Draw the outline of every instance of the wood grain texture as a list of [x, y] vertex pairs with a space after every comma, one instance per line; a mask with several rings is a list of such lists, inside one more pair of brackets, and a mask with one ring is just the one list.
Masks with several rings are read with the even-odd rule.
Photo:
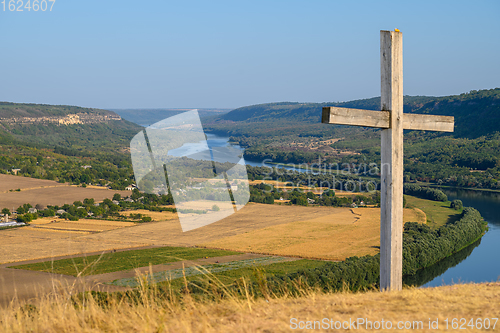
[[[322, 118], [322, 123], [359, 126], [390, 129], [390, 111], [378, 111], [358, 109], [354, 109], [335, 107], [323, 107]], [[442, 116], [415, 114], [402, 114], [403, 130], [421, 130], [430, 131], [453, 132], [454, 128], [454, 117], [450, 116]]]
[[450, 116], [423, 115], [421, 114], [404, 114], [403, 123], [403, 128], [406, 130], [423, 130], [430, 131], [453, 132], [454, 130], [454, 117]]
[[402, 32], [381, 31], [381, 44], [380, 48], [381, 58], [381, 110], [390, 110], [390, 128], [381, 131], [381, 207], [380, 284], [380, 290], [402, 290], [402, 238], [403, 216], [403, 77], [402, 54]]
[[332, 107], [323, 107], [322, 123], [349, 125], [382, 128], [389, 128], [390, 115], [388, 111], [375, 111], [367, 110]]

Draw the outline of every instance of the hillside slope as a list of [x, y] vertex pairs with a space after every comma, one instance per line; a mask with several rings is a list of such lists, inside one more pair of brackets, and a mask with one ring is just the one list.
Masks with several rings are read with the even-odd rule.
[[0, 143], [12, 143], [24, 145], [43, 147], [51, 147], [58, 146], [77, 149], [97, 150], [123, 148], [127, 147], [131, 138], [140, 131], [141, 127], [123, 119], [114, 112], [105, 110], [61, 105], [23, 104], [16, 103], [0, 102]]
[[[473, 138], [492, 133], [499, 130], [500, 118], [500, 87], [495, 89], [475, 91], [458, 95], [440, 97], [404, 96], [404, 113], [416, 113], [455, 116], [455, 137], [464, 137]], [[244, 130], [244, 123], [253, 123], [257, 122], [266, 128], [266, 123], [285, 122], [292, 122], [297, 125], [314, 124], [320, 124], [322, 106], [334, 106], [375, 110], [380, 110], [380, 97], [373, 98], [339, 103], [304, 103], [284, 102], [255, 105], [239, 108], [219, 117], [210, 124], [210, 128], [222, 130], [228, 126], [224, 124], [231, 123], [234, 133], [240, 125]]]

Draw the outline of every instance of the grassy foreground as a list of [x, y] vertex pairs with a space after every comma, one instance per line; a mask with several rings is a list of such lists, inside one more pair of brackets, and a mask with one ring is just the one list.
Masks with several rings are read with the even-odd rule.
[[23, 306], [13, 305], [0, 312], [0, 331], [5, 333], [18, 332], [288, 332], [295, 328], [302, 332], [315, 327], [317, 332], [337, 327], [336, 331], [343, 331], [338, 325], [347, 325], [361, 332], [371, 331], [368, 322], [375, 327], [382, 325], [377, 331], [438, 332], [457, 331], [460, 326], [459, 332], [478, 332], [479, 324], [490, 327], [486, 331], [499, 331], [500, 308], [494, 305], [500, 304], [500, 283], [485, 283], [447, 286], [421, 289], [410, 288], [399, 292], [386, 292], [370, 291], [362, 293], [322, 293], [312, 290], [305, 290], [299, 298], [287, 297], [276, 298], [271, 295], [265, 298], [254, 298], [242, 291], [242, 296], [227, 294], [223, 297], [210, 300], [197, 300], [188, 294], [180, 298], [158, 298], [155, 290], [143, 286], [134, 301], [110, 297], [105, 306], [99, 306], [92, 296], [76, 301], [67, 295], [41, 298], [36, 305]]

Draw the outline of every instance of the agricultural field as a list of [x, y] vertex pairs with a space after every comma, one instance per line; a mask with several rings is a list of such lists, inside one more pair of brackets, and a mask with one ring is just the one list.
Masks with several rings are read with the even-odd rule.
[[179, 261], [239, 254], [239, 252], [208, 249], [177, 247], [164, 247], [160, 248], [155, 248], [115, 252], [110, 252], [99, 255], [86, 256], [74, 258], [62, 259], [54, 261], [41, 262], [23, 265], [18, 265], [12, 267], [14, 268], [48, 272], [76, 276], [81, 272], [85, 275], [94, 275], [120, 271], [130, 270], [149, 266], [175, 262]]
[[[368, 208], [351, 209], [347, 208], [315, 207], [272, 205], [250, 203], [238, 212], [218, 222], [183, 233], [180, 224], [173, 212], [128, 211], [149, 216], [162, 221], [134, 224], [129, 222], [88, 220], [72, 221], [62, 221], [52, 218], [33, 221], [31, 226], [0, 231], [0, 263], [4, 263], [101, 251], [148, 246], [203, 246], [247, 252], [270, 253], [279, 255], [302, 256], [308, 258], [317, 258], [339, 260], [347, 256], [373, 254], [378, 251], [379, 228], [379, 210]], [[405, 214], [405, 221], [426, 221], [425, 214], [418, 210], [406, 209]], [[313, 255], [312, 250], [319, 251], [320, 255]]]
[[[374, 255], [379, 252], [380, 238], [380, 209], [376, 208], [339, 208], [331, 214], [268, 227], [202, 244], [202, 246], [239, 251], [306, 258], [333, 260], [343, 260], [352, 256]], [[421, 210], [404, 209], [404, 222], [416, 222], [425, 223], [426, 219]]]
[[30, 203], [33, 206], [39, 204], [43, 206], [52, 205], [56, 205], [71, 204], [75, 201], [81, 201], [86, 198], [93, 198], [97, 203], [107, 198], [111, 198], [114, 193], [119, 193], [124, 197], [130, 195], [130, 191], [118, 191], [95, 187], [87, 188], [66, 184], [62, 184], [55, 181], [37, 179], [11, 175], [0, 174], [0, 208], [6, 208], [13, 210], [26, 203]]
[[[158, 221], [177, 220], [177, 215], [178, 214], [167, 211], [161, 212], [151, 211], [142, 209], [139, 209], [135, 210], [130, 210], [122, 212], [121, 211], [121, 215], [128, 217], [126, 218], [130, 218], [130, 214], [136, 215], [137, 214], [141, 214], [141, 216], [146, 216], [151, 218], [153, 222]], [[171, 208], [173, 207], [171, 206], [167, 206]]]
[[[96, 220], [81, 220], [77, 223], [87, 224], [87, 231], [81, 231], [82, 225], [76, 230], [71, 231], [67, 228], [49, 229], [52, 219], [34, 220], [31, 226], [0, 231], [0, 263], [28, 260], [86, 253], [91, 252], [130, 248], [155, 245], [174, 246], [192, 246], [213, 241], [218, 239], [268, 227], [300, 220], [307, 218], [325, 216], [341, 210], [335, 208], [268, 205], [250, 203], [235, 214], [208, 226], [183, 233], [178, 218], [172, 218], [176, 215], [167, 211], [161, 213], [139, 210], [123, 212], [126, 214], [139, 213], [156, 218], [166, 218], [162, 221], [136, 224], [129, 227], [129, 222], [123, 222], [103, 221], [101, 229], [116, 223], [119, 227], [97, 233], [88, 232], [93, 228], [100, 228], [92, 224]], [[64, 223], [57, 223], [53, 226], [64, 226]]]
[[[332, 190], [328, 187], [309, 187], [304, 185], [298, 186], [287, 186], [288, 182], [283, 182], [272, 180], [254, 180], [249, 182], [250, 185], [257, 185], [263, 183], [267, 184], [279, 189], [284, 190], [291, 191], [297, 188], [303, 191], [308, 192], [312, 192], [318, 195], [322, 194], [326, 190]], [[364, 195], [368, 194], [365, 192], [358, 192], [344, 191], [335, 189], [335, 195], [339, 197], [349, 197], [359, 195]]]
[[64, 255], [81, 254], [90, 252], [111, 250], [119, 248], [136, 247], [149, 245], [151, 243], [140, 238], [136, 239], [130, 237], [123, 239], [111, 236], [113, 232], [134, 228], [130, 222], [114, 222], [122, 225], [113, 225], [109, 224], [110, 221], [102, 221], [102, 225], [96, 224], [85, 224], [87, 221], [100, 223], [97, 221], [85, 220], [81, 220], [77, 222], [66, 222], [62, 221], [58, 222], [37, 224], [37, 221], [32, 221], [33, 225], [19, 228], [3, 230], [0, 233], [0, 263], [13, 262], [43, 258], [51, 258]]
[[101, 232], [121, 228], [133, 226], [136, 223], [118, 221], [81, 219], [78, 221], [70, 221], [56, 217], [46, 217], [44, 218], [40, 218], [31, 222], [30, 226], [34, 228], [39, 228], [49, 230], [74, 232], [91, 233]]

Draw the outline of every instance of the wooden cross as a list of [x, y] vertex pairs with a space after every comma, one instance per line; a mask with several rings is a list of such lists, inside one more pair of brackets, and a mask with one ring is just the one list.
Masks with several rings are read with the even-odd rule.
[[380, 31], [381, 83], [381, 111], [377, 111], [332, 107], [324, 107], [322, 111], [322, 123], [350, 125], [382, 128], [381, 135], [381, 226], [380, 249], [380, 290], [402, 290], [402, 244], [403, 222], [403, 130], [419, 130], [453, 132], [454, 126], [454, 117], [413, 114], [403, 114], [403, 73], [402, 50], [402, 32], [396, 31]]

